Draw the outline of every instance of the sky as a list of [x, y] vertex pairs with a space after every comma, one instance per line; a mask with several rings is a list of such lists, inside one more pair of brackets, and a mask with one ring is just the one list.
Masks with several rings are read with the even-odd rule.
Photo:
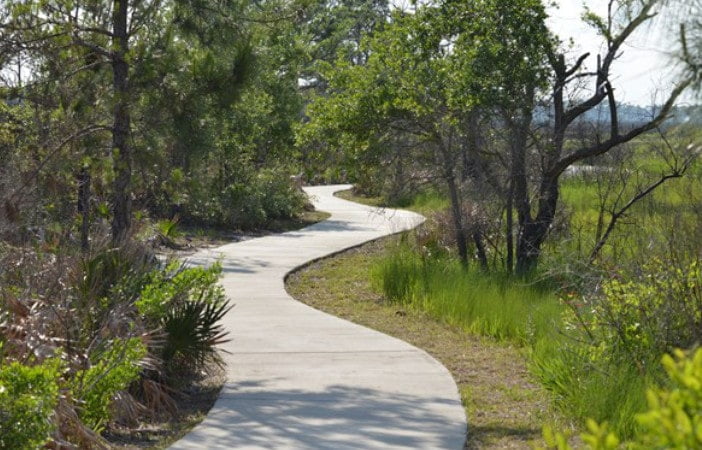
[[[659, 21], [656, 25], [644, 27], [632, 36], [630, 41], [623, 48], [621, 58], [614, 63], [612, 69], [612, 81], [619, 101], [644, 106], [662, 103], [664, 93], [668, 90], [675, 75], [675, 63], [672, 56], [676, 48], [674, 43], [663, 30], [664, 26]], [[580, 19], [584, 2], [596, 13], [606, 16], [607, 0], [556, 0], [558, 7], [548, 9], [550, 17], [548, 21], [549, 28], [565, 40], [573, 38], [576, 44], [573, 50], [575, 56], [590, 52], [591, 56], [586, 62], [589, 68], [596, 68], [596, 53], [604, 54], [603, 40]]]

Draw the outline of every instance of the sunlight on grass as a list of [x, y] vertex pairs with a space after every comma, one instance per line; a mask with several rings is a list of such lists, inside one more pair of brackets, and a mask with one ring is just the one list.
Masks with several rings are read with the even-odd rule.
[[538, 339], [547, 331], [553, 328], [560, 315], [561, 307], [556, 297], [546, 290], [499, 274], [486, 274], [477, 270], [466, 270], [455, 261], [433, 260], [427, 261], [407, 247], [400, 245], [374, 266], [371, 275], [375, 286], [384, 292], [389, 299], [425, 311], [434, 317], [473, 333], [494, 337], [501, 340], [508, 339], [524, 344]]

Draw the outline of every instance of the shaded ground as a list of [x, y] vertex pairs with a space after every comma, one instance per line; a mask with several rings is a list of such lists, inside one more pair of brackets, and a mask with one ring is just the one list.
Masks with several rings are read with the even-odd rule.
[[208, 374], [204, 374], [201, 378], [190, 380], [184, 394], [174, 398], [178, 409], [174, 417], [166, 415], [147, 422], [142, 422], [135, 428], [126, 428], [113, 427], [103, 434], [114, 449], [136, 449], [143, 448], [164, 449], [183, 436], [198, 423], [202, 421], [217, 399], [225, 379], [224, 369], [213, 366]]
[[178, 226], [176, 235], [165, 238], [157, 236], [151, 237], [158, 252], [166, 256], [186, 257], [204, 248], [215, 248], [227, 244], [264, 236], [272, 234], [298, 230], [330, 218], [330, 214], [322, 211], [304, 211], [298, 218], [271, 221], [264, 229], [243, 231], [217, 228], [206, 228], [191, 226]]
[[529, 378], [524, 357], [518, 349], [483, 338], [474, 336], [437, 321], [420, 312], [387, 303], [369, 284], [369, 270], [373, 260], [383, 253], [387, 240], [397, 238], [387, 238], [346, 252], [335, 257], [318, 262], [288, 276], [286, 285], [290, 294], [302, 302], [321, 310], [399, 338], [425, 350], [440, 361], [450, 370], [460, 389], [469, 424], [467, 448], [531, 448], [531, 443], [540, 441], [542, 424], [554, 421], [555, 416], [550, 407], [546, 393]]

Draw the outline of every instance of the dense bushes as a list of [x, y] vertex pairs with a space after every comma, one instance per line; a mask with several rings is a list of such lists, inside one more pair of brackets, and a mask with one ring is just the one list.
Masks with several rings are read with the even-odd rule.
[[541, 343], [532, 353], [532, 369], [536, 375], [570, 414], [584, 422], [586, 418], [609, 423], [611, 429], [624, 438], [636, 435], [639, 425], [634, 417], [646, 407], [646, 389], [664, 382], [663, 369], [660, 364], [660, 357], [679, 348], [688, 349], [699, 344], [702, 326], [700, 288], [702, 280], [698, 263], [694, 262], [681, 268], [672, 262], [652, 259], [633, 273], [622, 274], [602, 280], [600, 291], [584, 296], [569, 294], [563, 302], [570, 307], [563, 317], [562, 338]]
[[[678, 348], [688, 348], [702, 342], [702, 275], [698, 261], [681, 268], [656, 258], [654, 258], [641, 268], [641, 276], [628, 278], [627, 282], [613, 277], [602, 283], [602, 295], [592, 297], [589, 302], [593, 306], [589, 332], [596, 339], [598, 352], [620, 359], [639, 367], [645, 367], [652, 359], [657, 363], [662, 355]], [[577, 323], [587, 324], [587, 320], [578, 318]]]
[[183, 206], [184, 219], [206, 224], [243, 229], [250, 229], [265, 226], [273, 220], [292, 218], [301, 212], [307, 201], [305, 195], [294, 187], [287, 172], [279, 169], [274, 170], [264, 170], [257, 174], [253, 170], [236, 181], [229, 181], [223, 186], [218, 183], [193, 186], [193, 194]]
[[33, 448], [47, 441], [72, 443], [81, 447], [91, 447], [101, 440], [99, 433], [118, 419], [134, 419], [135, 412], [147, 410], [140, 404], [148, 404], [152, 413], [167, 412], [172, 405], [171, 396], [177, 395], [184, 376], [205, 369], [209, 362], [219, 360], [216, 345], [222, 343], [226, 334], [218, 323], [230, 307], [217, 282], [221, 268], [186, 268], [177, 262], [163, 266], [144, 248], [134, 243], [118, 248], [101, 248], [88, 255], [73, 254], [66, 250], [55, 253], [13, 249], [5, 251], [0, 271], [0, 360], [0, 435], [5, 448]]
[[59, 391], [57, 382], [60, 376], [62, 364], [59, 359], [49, 359], [40, 364], [29, 366], [16, 362], [0, 365], [0, 448], [21, 450], [39, 448], [45, 444], [56, 427], [53, 416], [58, 401]]

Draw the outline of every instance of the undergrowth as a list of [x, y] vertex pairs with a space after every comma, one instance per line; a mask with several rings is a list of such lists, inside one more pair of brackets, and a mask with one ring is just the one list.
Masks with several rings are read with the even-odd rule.
[[505, 274], [486, 273], [477, 269], [466, 269], [453, 259], [444, 257], [423, 257], [406, 244], [401, 244], [389, 252], [386, 257], [376, 263], [371, 276], [375, 286], [383, 291], [388, 299], [423, 310], [435, 317], [470, 332], [493, 337], [499, 340], [513, 340], [523, 345], [539, 341], [553, 328], [562, 309], [555, 295], [537, 283], [517, 281]]
[[[645, 347], [646, 339], [639, 339], [636, 360], [618, 350], [622, 348], [616, 324], [623, 326], [632, 321], [632, 307], [621, 308], [616, 318], [612, 310], [602, 306], [614, 301], [613, 294], [604, 299], [600, 295], [582, 298], [571, 292], [561, 292], [555, 280], [535, 278], [526, 279], [503, 273], [486, 272], [476, 267], [465, 268], [449, 254], [431, 253], [419, 249], [406, 237], [398, 244], [389, 248], [384, 256], [376, 261], [371, 270], [372, 284], [389, 300], [424, 312], [435, 318], [474, 334], [486, 336], [521, 347], [528, 358], [530, 372], [552, 395], [554, 403], [577, 423], [584, 426], [588, 419], [608, 423], [611, 430], [623, 438], [629, 438], [639, 430], [634, 417], [646, 409], [646, 390], [661, 380], [660, 365], [656, 363], [663, 351], [669, 350], [674, 346]], [[659, 294], [652, 290], [650, 305], [640, 312], [637, 323], [663, 325], [653, 317], [664, 317], [662, 311], [656, 312], [652, 305], [663, 305], [655, 300]], [[652, 289], [633, 284], [628, 291], [638, 292]], [[687, 284], [666, 284], [683, 289]], [[655, 330], [651, 325], [641, 333]], [[621, 298], [630, 298], [620, 289]], [[650, 351], [650, 358], [642, 358]], [[627, 349], [634, 352], [632, 344]]]
[[3, 256], [0, 267], [0, 448], [37, 448], [45, 445], [58, 448], [103, 448], [107, 445], [101, 434], [114, 425], [128, 425], [151, 417], [174, 414], [175, 398], [181, 395], [186, 380], [208, 368], [210, 362], [220, 362], [218, 347], [226, 338], [219, 321], [230, 308], [221, 288], [217, 284], [221, 267], [187, 268], [177, 262], [162, 266], [144, 245], [129, 241], [121, 247], [98, 246], [90, 252], [72, 252], [64, 248], [49, 252], [26, 248], [8, 250]]

